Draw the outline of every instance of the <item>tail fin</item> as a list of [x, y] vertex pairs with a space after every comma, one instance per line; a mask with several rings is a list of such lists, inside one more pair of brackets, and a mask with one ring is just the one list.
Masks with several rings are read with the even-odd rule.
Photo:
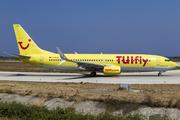
[[30, 37], [25, 31], [19, 24], [15, 24], [13, 25], [15, 34], [17, 41], [18, 46], [20, 54], [21, 55], [27, 55], [25, 56], [32, 54], [43, 54], [50, 53], [50, 52], [40, 49]]

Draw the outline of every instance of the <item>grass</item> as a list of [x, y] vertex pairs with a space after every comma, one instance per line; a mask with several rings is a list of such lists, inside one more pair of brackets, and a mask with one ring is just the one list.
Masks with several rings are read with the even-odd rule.
[[26, 63], [22, 62], [0, 62], [0, 71], [9, 71], [24, 72], [53, 72], [53, 70], [51, 69], [44, 68], [36, 66], [30, 65]]

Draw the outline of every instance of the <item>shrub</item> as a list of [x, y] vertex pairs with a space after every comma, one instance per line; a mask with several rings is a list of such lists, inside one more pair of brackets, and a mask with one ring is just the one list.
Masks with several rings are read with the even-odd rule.
[[115, 116], [107, 112], [103, 113], [100, 114], [96, 116], [90, 115], [88, 114], [84, 115], [77, 113], [76, 113], [74, 109], [64, 109], [66, 110], [59, 108], [59, 107], [53, 110], [48, 110], [45, 106], [41, 107], [35, 106], [26, 106], [16, 102], [8, 103], [6, 103], [0, 102], [0, 118], [20, 119], [32, 120], [33, 119], [47, 119], [51, 120], [56, 119], [56, 120], [61, 119], [69, 119], [82, 120], [86, 119], [91, 120], [119, 120], [117, 119], [124, 120], [143, 120], [145, 117], [140, 114], [131, 115], [131, 114], [124, 116], [120, 115], [120, 114]]

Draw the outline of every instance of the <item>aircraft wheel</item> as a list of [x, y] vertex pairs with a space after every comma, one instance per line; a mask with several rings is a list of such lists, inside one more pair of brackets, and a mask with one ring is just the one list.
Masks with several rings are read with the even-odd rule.
[[90, 76], [92, 77], [96, 76], [96, 72], [91, 72]]
[[160, 73], [158, 73], [158, 76], [162, 76], [162, 74]]

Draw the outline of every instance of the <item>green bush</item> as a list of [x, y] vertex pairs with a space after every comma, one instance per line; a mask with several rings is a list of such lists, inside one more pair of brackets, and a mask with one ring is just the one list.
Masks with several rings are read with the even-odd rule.
[[13, 119], [28, 120], [35, 120], [39, 119], [48, 120], [56, 120], [65, 119], [72, 120], [70, 119], [77, 120], [142, 120], [146, 119], [145, 116], [144, 116], [140, 114], [130, 114], [126, 116], [118, 115], [115, 116], [107, 112], [103, 113], [100, 114], [95, 116], [87, 114], [83, 115], [75, 112], [75, 109], [69, 109], [71, 110], [66, 109], [66, 110], [59, 108], [57, 108], [53, 110], [48, 110], [45, 106], [41, 107], [35, 106], [26, 106], [16, 102], [8, 103], [6, 103], [0, 102], [0, 119], [3, 118]]
[[180, 57], [178, 55], [177, 57], [169, 58], [170, 60], [176, 62], [180, 62]]

